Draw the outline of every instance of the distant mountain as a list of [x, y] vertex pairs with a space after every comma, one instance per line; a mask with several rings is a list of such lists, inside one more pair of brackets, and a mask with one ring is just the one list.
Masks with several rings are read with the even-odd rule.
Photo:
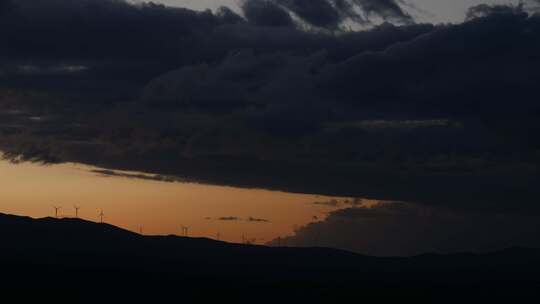
[[[79, 302], [101, 302], [110, 300], [154, 303], [158, 299], [173, 297], [193, 301], [234, 299], [238, 301], [268, 302], [282, 301], [340, 302], [352, 296], [359, 300], [374, 299], [391, 301], [411, 296], [418, 300], [441, 302], [466, 299], [482, 301], [488, 298], [499, 299], [503, 297], [535, 296], [540, 286], [540, 249], [515, 248], [488, 254], [463, 254], [447, 255], [429, 254], [413, 257], [384, 258], [364, 256], [343, 251], [323, 248], [280, 248], [226, 243], [203, 238], [189, 238], [173, 236], [144, 236], [112, 226], [77, 219], [31, 218], [0, 214], [0, 266], [2, 270], [0, 290], [47, 290], [50, 296], [56, 292], [70, 294], [67, 298]], [[28, 293], [31, 298], [41, 293]]]

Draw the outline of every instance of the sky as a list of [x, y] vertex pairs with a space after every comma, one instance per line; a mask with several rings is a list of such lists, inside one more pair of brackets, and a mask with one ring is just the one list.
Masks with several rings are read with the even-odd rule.
[[[182, 226], [188, 227], [188, 235], [192, 237], [203, 237], [238, 243], [246, 241], [274, 246], [319, 246], [339, 248], [375, 256], [409, 256], [430, 252], [453, 253], [468, 251], [484, 252], [501, 250], [510, 247], [534, 247], [539, 243], [540, 228], [539, 217], [520, 214], [476, 214], [445, 208], [436, 208], [410, 203], [372, 200], [359, 198], [335, 197], [258, 189], [250, 189], [192, 183], [164, 181], [163, 177], [134, 172], [104, 170], [99, 168], [72, 163], [44, 166], [28, 163], [16, 164], [0, 160], [0, 183], [4, 186], [0, 196], [0, 213], [12, 214], [37, 218], [50, 217], [70, 218], [75, 216], [75, 206], [79, 207], [78, 216], [82, 219], [99, 223], [101, 210], [104, 214], [104, 222], [144, 235], [182, 235]], [[53, 206], [60, 207], [56, 215]]]
[[277, 237], [291, 235], [295, 226], [302, 226], [312, 221], [314, 216], [323, 219], [329, 211], [335, 210], [339, 207], [312, 203], [319, 201], [344, 200], [346, 198], [336, 198], [313, 195], [288, 193], [258, 189], [245, 189], [189, 183], [167, 182], [138, 178], [131, 172], [123, 172], [122, 176], [109, 172], [103, 172], [97, 168], [74, 164], [43, 166], [28, 163], [16, 165], [0, 160], [0, 183], [4, 186], [0, 198], [0, 212], [38, 218], [55, 216], [54, 206], [61, 207], [58, 217], [75, 217], [75, 206], [80, 207], [79, 218], [94, 221], [100, 221], [99, 215], [102, 210], [105, 214], [104, 221], [131, 231], [148, 235], [157, 235], [182, 234], [181, 226], [189, 226], [189, 235], [193, 237], [207, 237], [224, 241], [235, 242], [242, 242], [242, 236], [259, 244], [263, 244]]
[[[307, 246], [319, 244], [378, 255], [411, 254], [426, 251], [487, 250], [503, 246], [535, 244], [540, 214], [540, 138], [538, 90], [540, 75], [540, 28], [539, 1], [528, 0], [524, 6], [465, 1], [428, 1], [414, 4], [436, 16], [427, 21], [396, 0], [267, 0], [248, 0], [240, 7], [209, 12], [158, 5], [140, 5], [114, 0], [0, 0], [0, 32], [4, 46], [0, 51], [0, 149], [5, 159], [17, 164], [77, 164], [108, 170], [136, 172], [137, 182], [160, 183], [140, 176], [141, 172], [198, 184], [370, 200], [384, 204], [360, 207], [343, 204], [311, 222], [313, 214], [304, 213], [299, 221], [292, 214], [287, 222], [300, 225], [286, 241]], [[10, 178], [23, 170], [1, 164], [0, 178], [15, 183], [12, 189], [24, 189], [32, 177]], [[285, 206], [259, 214], [242, 213], [238, 217], [277, 218], [276, 213], [289, 214]], [[65, 172], [61, 180], [70, 181], [73, 171], [39, 171], [40, 179]], [[167, 194], [180, 196], [185, 186], [160, 186], [145, 189], [168, 188]], [[233, 204], [237, 192], [218, 192], [226, 205]], [[203, 213], [192, 202], [188, 209], [200, 219]], [[92, 189], [102, 183], [94, 176], [85, 187]], [[126, 196], [134, 181], [120, 186]], [[275, 207], [292, 197], [284, 195]], [[320, 201], [318, 206], [332, 206], [336, 204]], [[395, 246], [406, 239], [408, 246]]]

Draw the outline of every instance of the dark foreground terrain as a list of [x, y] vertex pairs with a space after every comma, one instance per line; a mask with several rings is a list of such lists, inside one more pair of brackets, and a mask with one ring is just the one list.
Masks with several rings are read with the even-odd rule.
[[516, 248], [490, 254], [424, 255], [407, 258], [384, 258], [364, 256], [338, 250], [318, 248], [275, 248], [224, 243], [207, 239], [185, 238], [173, 236], [143, 236], [106, 224], [99, 224], [76, 219], [36, 219], [0, 214], [0, 257], [2, 298], [15, 298], [18, 302], [65, 302], [124, 303], [143, 302], [147, 303], [240, 302], [322, 302], [333, 303], [356, 302], [399, 302], [412, 300], [416, 302], [468, 302], [485, 303], [489, 300], [507, 300], [517, 303], [534, 300], [540, 289], [540, 250]]

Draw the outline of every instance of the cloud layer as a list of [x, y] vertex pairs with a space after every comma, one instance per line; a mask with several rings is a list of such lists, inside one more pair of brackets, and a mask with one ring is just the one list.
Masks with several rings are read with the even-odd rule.
[[515, 215], [496, 213], [486, 214], [455, 212], [450, 210], [396, 202], [386, 202], [373, 206], [342, 209], [332, 212], [327, 219], [309, 224], [296, 230], [294, 235], [273, 240], [268, 244], [278, 246], [317, 246], [339, 248], [369, 255], [386, 256], [407, 256], [430, 253], [490, 252], [512, 247], [540, 247], [540, 225], [537, 216]]

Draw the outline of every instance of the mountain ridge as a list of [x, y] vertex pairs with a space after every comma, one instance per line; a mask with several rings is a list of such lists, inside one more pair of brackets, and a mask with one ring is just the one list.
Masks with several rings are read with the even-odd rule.
[[268, 247], [259, 245], [234, 244], [203, 238], [192, 238], [173, 236], [145, 236], [113, 226], [79, 219], [34, 218], [0, 214], [0, 267], [3, 273], [0, 290], [33, 286], [47, 288], [59, 285], [68, 287], [78, 295], [87, 294], [88, 289], [98, 287], [137, 301], [140, 293], [154, 297], [157, 290], [162, 297], [180, 292], [189, 300], [205, 299], [214, 300], [223, 292], [252, 297], [270, 293], [266, 301], [282, 295], [293, 296], [304, 295], [297, 300], [333, 301], [340, 297], [344, 299], [359, 292], [368, 299], [378, 299], [382, 293], [391, 292], [416, 296], [439, 295], [441, 291], [453, 290], [458, 295], [485, 297], [486, 291], [496, 289], [490, 296], [503, 292], [510, 295], [516, 292], [536, 292], [540, 283], [540, 248], [511, 248], [493, 253], [426, 254], [409, 257], [375, 257], [327, 248]]

